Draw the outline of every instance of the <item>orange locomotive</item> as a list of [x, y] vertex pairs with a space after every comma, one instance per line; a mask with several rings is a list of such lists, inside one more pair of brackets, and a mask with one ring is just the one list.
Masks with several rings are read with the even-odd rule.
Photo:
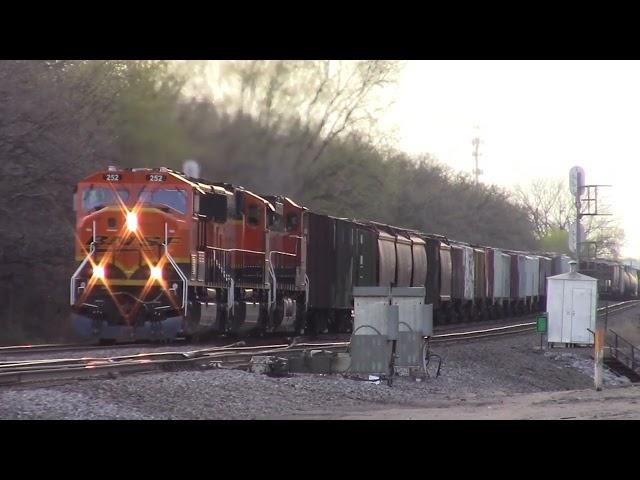
[[74, 314], [73, 325], [76, 333], [85, 338], [120, 341], [166, 339], [192, 336], [207, 330], [223, 333], [240, 333], [252, 331], [298, 331], [302, 329], [308, 294], [308, 281], [305, 268], [306, 242], [302, 234], [304, 209], [286, 197], [257, 195], [240, 187], [193, 178], [166, 168], [148, 169], [144, 168], [124, 169], [109, 167], [84, 179], [77, 185], [74, 203], [76, 214], [76, 259], [80, 264], [71, 279], [70, 301]]

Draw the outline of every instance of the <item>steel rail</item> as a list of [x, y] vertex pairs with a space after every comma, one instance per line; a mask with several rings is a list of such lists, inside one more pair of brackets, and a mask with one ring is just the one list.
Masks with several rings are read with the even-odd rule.
[[[441, 343], [449, 341], [456, 341], [489, 337], [520, 333], [526, 333], [535, 330], [536, 322], [527, 322], [510, 325], [478, 330], [455, 332], [436, 335], [428, 337], [429, 341], [435, 343]], [[608, 308], [608, 314], [618, 313], [634, 307], [640, 302], [640, 300], [630, 300], [607, 306], [603, 306], [596, 309], [598, 315], [605, 315]]]
[[128, 361], [151, 360], [158, 359], [177, 360], [229, 354], [233, 353], [253, 355], [257, 352], [280, 351], [293, 351], [300, 348], [305, 349], [319, 349], [340, 346], [348, 346], [350, 342], [331, 342], [313, 343], [309, 343], [261, 345], [251, 346], [241, 346], [231, 345], [188, 351], [149, 352], [107, 357], [91, 357], [69, 358], [26, 360], [8, 361], [0, 362], [0, 372], [3, 372], [36, 367], [43, 368], [58, 367], [62, 366], [95, 365], [106, 363], [110, 364], [123, 363]]
[[[287, 344], [257, 347], [240, 347], [233, 349], [214, 351], [197, 351], [200, 355], [191, 355], [195, 352], [182, 352], [173, 358], [160, 358], [152, 359], [147, 355], [102, 358], [97, 362], [86, 359], [74, 359], [76, 363], [63, 364], [43, 363], [4, 365], [0, 367], [0, 385], [4, 385], [37, 381], [47, 381], [95, 376], [100, 376], [106, 374], [132, 372], [130, 373], [150, 371], [171, 367], [185, 367], [210, 366], [221, 367], [233, 365], [237, 366], [250, 363], [251, 356], [260, 355], [280, 355], [287, 356], [291, 354], [304, 351], [314, 347], [332, 351], [340, 351], [348, 349], [348, 342], [328, 343]], [[177, 352], [163, 352], [175, 355]]]
[[[0, 354], [13, 355], [37, 353], [72, 351], [109, 350], [114, 349], [137, 348], [143, 348], [150, 347], [161, 348], [161, 345], [145, 343], [143, 344], [122, 344], [104, 345], [82, 344], [63, 344], [48, 344], [16, 345], [0, 347]], [[486, 329], [470, 331], [464, 331], [444, 333], [432, 336], [431, 338], [442, 338], [469, 335], [473, 332], [478, 333], [512, 329], [516, 326], [533, 326], [536, 322], [529, 322], [511, 325], [499, 326]], [[607, 307], [610, 314], [620, 312], [631, 308], [640, 302], [640, 300], [631, 300], [612, 304], [607, 306], [597, 307], [598, 315], [605, 315]], [[451, 328], [436, 327], [436, 332], [441, 331], [445, 332]], [[524, 318], [534, 317], [537, 314], [528, 314]], [[458, 328], [463, 325], [453, 325], [446, 327]], [[474, 322], [470, 325], [478, 325], [479, 322]], [[218, 349], [222, 347], [215, 346], [210, 348]], [[149, 352], [152, 353], [171, 353], [169, 352]], [[208, 349], [199, 349], [198, 351], [204, 351]], [[250, 348], [259, 348], [259, 346], [255, 346]]]

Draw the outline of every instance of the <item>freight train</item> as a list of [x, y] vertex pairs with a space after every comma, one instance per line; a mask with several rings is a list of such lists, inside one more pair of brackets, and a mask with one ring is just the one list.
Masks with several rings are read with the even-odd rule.
[[[239, 186], [195, 178], [167, 168], [143, 168], [123, 169], [111, 167], [80, 180], [75, 190], [76, 232], [75, 254], [78, 265], [70, 280], [70, 300], [74, 333], [82, 338], [106, 341], [164, 340], [196, 336], [204, 332], [235, 335], [275, 332], [349, 332], [352, 326], [353, 286], [425, 286], [427, 303], [433, 304], [436, 325], [511, 316], [545, 309], [546, 277], [569, 271], [569, 256], [494, 248], [455, 241], [441, 236], [369, 221], [339, 218], [313, 212], [284, 196], [258, 194]], [[581, 270], [598, 278], [601, 294], [619, 299], [638, 296], [638, 270], [604, 260], [580, 263]]]

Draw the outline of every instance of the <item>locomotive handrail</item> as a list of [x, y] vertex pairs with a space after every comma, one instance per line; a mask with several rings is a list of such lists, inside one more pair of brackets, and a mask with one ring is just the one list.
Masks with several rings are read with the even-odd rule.
[[182, 303], [182, 307], [184, 310], [184, 314], [186, 317], [187, 313], [188, 305], [187, 301], [188, 295], [188, 280], [186, 276], [182, 271], [169, 253], [168, 248], [168, 225], [169, 224], [165, 223], [165, 241], [163, 245], [164, 246], [165, 254], [167, 258], [180, 277], [183, 282]]
[[76, 293], [75, 282], [79, 274], [82, 270], [91, 257], [95, 252], [95, 245], [93, 242], [90, 244], [90, 248], [89, 252], [83, 261], [74, 273], [71, 278], [70, 283], [70, 304], [73, 306], [76, 302]]
[[90, 245], [90, 249], [87, 255], [83, 261], [77, 269], [72, 276], [70, 280], [70, 303], [73, 307], [76, 302], [76, 293], [75, 282], [79, 274], [89, 260], [91, 256], [95, 253], [96, 237], [96, 223], [97, 222], [93, 221], [92, 228], [92, 241]]
[[[234, 281], [233, 277], [224, 270], [223, 274], [228, 283], [227, 304], [227, 310], [231, 313], [234, 307], [235, 299]], [[249, 250], [247, 249], [227, 249], [219, 247], [207, 246], [206, 247], [208, 250], [219, 251], [227, 253], [239, 252], [240, 253], [248, 253], [252, 254], [265, 255], [265, 252]]]
[[[297, 253], [292, 253], [273, 250], [267, 255], [268, 265], [267, 270], [271, 278], [271, 282], [269, 290], [268, 301], [270, 307], [276, 303], [277, 299], [276, 291], [277, 287], [277, 280], [274, 268], [273, 267], [273, 255], [278, 255], [297, 258]], [[210, 250], [225, 252], [234, 252], [254, 254], [262, 255], [266, 255], [266, 252], [235, 248], [229, 249], [219, 247], [207, 246], [205, 247]], [[230, 292], [234, 289], [233, 280], [230, 276], [225, 275], [230, 283], [230, 288], [228, 300], [229, 309], [233, 308], [233, 293]], [[305, 290], [305, 296], [308, 297], [308, 286]], [[303, 237], [297, 237], [301, 239]]]
[[260, 254], [264, 256], [265, 252], [249, 250], [245, 249], [225, 249], [220, 247], [216, 247], [209, 246], [205, 247], [208, 249], [226, 252], [240, 252], [245, 253]]
[[306, 273], [305, 274], [305, 310], [308, 309], [309, 301], [309, 279]]
[[214, 250], [213, 261], [216, 268], [221, 272], [223, 277], [227, 284], [227, 310], [231, 316], [234, 307], [235, 299], [234, 297], [235, 293], [235, 289], [233, 276], [227, 271], [226, 266], [227, 262], [225, 257], [224, 265], [221, 265], [220, 261], [215, 257], [215, 251], [220, 251], [227, 254], [230, 250], [218, 247], [214, 247], [206, 246], [208, 250]]
[[277, 281], [273, 264], [272, 255], [275, 254], [293, 257], [297, 257], [297, 254], [295, 254], [273, 250], [269, 252], [269, 258], [268, 256], [269, 264], [269, 272], [272, 279], [272, 284], [269, 290], [269, 308], [271, 308], [271, 305], [275, 305], [277, 300]]

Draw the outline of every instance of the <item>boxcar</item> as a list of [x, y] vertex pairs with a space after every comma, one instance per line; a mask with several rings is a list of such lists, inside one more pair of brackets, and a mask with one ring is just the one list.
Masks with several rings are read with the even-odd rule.
[[545, 256], [540, 256], [539, 259], [540, 263], [539, 278], [539, 302], [538, 309], [542, 311], [546, 311], [546, 294], [547, 278], [552, 275], [552, 258]]
[[449, 320], [454, 321], [462, 320], [462, 308], [465, 303], [465, 265], [464, 250], [462, 246], [451, 244], [451, 251], [452, 282], [451, 297], [451, 302], [449, 316]]
[[488, 318], [488, 311], [486, 303], [487, 295], [487, 283], [486, 260], [486, 252], [484, 248], [477, 247], [473, 249], [474, 267], [474, 317], [480, 319], [484, 319]]
[[552, 274], [553, 276], [570, 272], [569, 263], [570, 259], [567, 255], [557, 255], [552, 258]]
[[474, 287], [475, 275], [474, 250], [471, 246], [462, 245], [464, 262], [464, 295], [463, 299], [468, 302], [473, 302], [475, 293], [475, 285]]
[[520, 314], [525, 311], [527, 291], [525, 266], [526, 262], [526, 256], [516, 252], [509, 252], [510, 258], [510, 296], [509, 309], [512, 314]]
[[446, 323], [451, 320], [452, 304], [452, 257], [451, 248], [444, 237], [434, 236], [422, 236], [426, 244], [427, 262], [426, 298], [425, 303], [433, 305], [434, 323], [439, 324]]
[[451, 244], [452, 274], [452, 320], [471, 319], [474, 295], [474, 259], [473, 248], [466, 245], [458, 244]]
[[537, 311], [539, 299], [539, 282], [540, 274], [539, 257], [536, 255], [527, 255], [527, 264], [528, 284], [530, 295], [528, 306], [528, 311]]
[[461, 302], [464, 297], [464, 285], [465, 287], [464, 278], [464, 265], [463, 250], [461, 246], [457, 245], [451, 245], [452, 278], [452, 300], [454, 303]]
[[488, 288], [488, 299], [490, 315], [494, 318], [499, 318], [508, 313], [508, 303], [510, 295], [510, 255], [503, 253], [500, 249], [486, 248], [486, 255], [487, 253], [486, 261]]

